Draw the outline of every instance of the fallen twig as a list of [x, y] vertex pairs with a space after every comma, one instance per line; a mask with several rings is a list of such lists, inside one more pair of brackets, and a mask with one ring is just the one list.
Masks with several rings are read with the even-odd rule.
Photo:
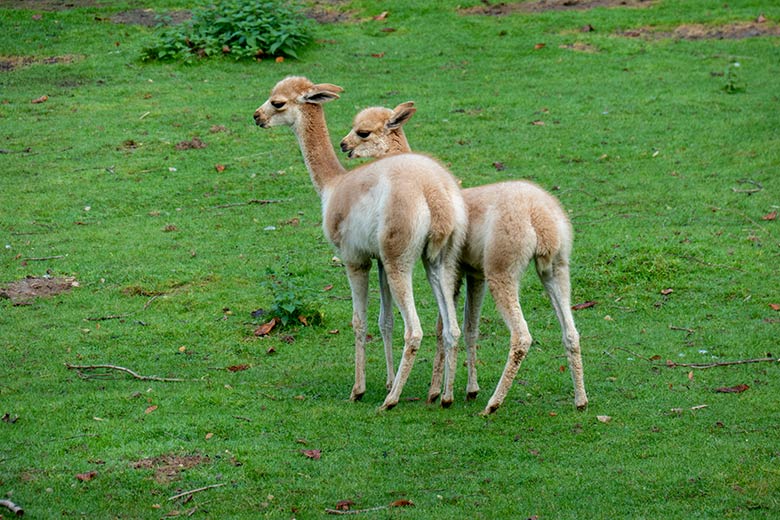
[[65, 257], [65, 255], [55, 255], [57, 256], [39, 257], [33, 257], [23, 258], [22, 261], [43, 261], [66, 258]]
[[335, 515], [353, 515], [371, 512], [387, 509], [391, 506], [385, 505], [366, 509], [360, 509], [352, 510], [347, 509], [345, 510], [325, 508], [325, 512], [328, 514]]
[[746, 193], [750, 194], [759, 192], [763, 190], [763, 187], [761, 183], [747, 179], [740, 179], [736, 181], [739, 184], [751, 184], [757, 187], [756, 188], [746, 189], [742, 189], [732, 188], [732, 191], [736, 193]]
[[226, 208], [242, 206], [255, 204], [264, 205], [275, 203], [279, 203], [283, 202], [282, 200], [260, 199], [251, 199], [245, 202], [230, 203], [214, 206], [213, 209], [222, 209]]
[[0, 506], [7, 508], [17, 516], [23, 516], [24, 512], [23, 508], [15, 504], [9, 500], [0, 500]]
[[680, 367], [685, 368], [703, 369], [728, 366], [767, 362], [775, 362], [780, 363], [780, 358], [774, 358], [768, 357], [766, 358], [748, 359], [723, 362], [699, 363], [678, 363], [671, 361], [667, 361], [662, 365], [671, 368], [676, 368]]
[[[87, 370], [97, 370], [101, 369], [108, 370], [116, 370], [130, 374], [133, 378], [146, 381], [171, 382], [180, 382], [185, 381], [184, 379], [174, 378], [162, 378], [154, 376], [147, 376], [141, 375], [127, 368], [114, 365], [72, 365], [66, 362], [65, 366], [70, 370], [76, 370], [81, 378], [88, 379], [90, 376], [84, 374], [80, 371]], [[91, 377], [103, 377], [108, 374], [98, 374]]]
[[207, 490], [224, 486], [226, 485], [224, 482], [219, 484], [215, 484], [195, 489], [183, 492], [168, 498], [169, 502], [179, 498], [190, 495]]
[[142, 311], [147, 309], [151, 304], [159, 295], [154, 295], [145, 303], [142, 309], [134, 311], [129, 313], [103, 316], [91, 317], [84, 318], [85, 321], [104, 321], [116, 319], [124, 319], [129, 317]]

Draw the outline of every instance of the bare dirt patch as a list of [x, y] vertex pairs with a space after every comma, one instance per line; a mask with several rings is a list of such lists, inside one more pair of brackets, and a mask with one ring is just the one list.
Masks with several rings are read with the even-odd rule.
[[196, 455], [188, 455], [182, 456], [170, 454], [167, 454], [156, 457], [143, 459], [131, 463], [134, 469], [154, 469], [154, 479], [159, 483], [163, 484], [171, 482], [177, 479], [179, 473], [188, 469], [204, 464], [208, 464], [212, 461], [206, 456]]
[[84, 7], [102, 7], [106, 5], [106, 2], [100, 2], [93, 0], [0, 0], [0, 8], [27, 10], [46, 11], [61, 11]]
[[75, 278], [71, 277], [28, 277], [24, 279], [6, 284], [0, 288], [0, 298], [10, 299], [14, 305], [29, 305], [36, 297], [51, 297], [66, 292], [79, 285]]
[[747, 22], [737, 22], [721, 25], [686, 24], [677, 27], [672, 30], [649, 27], [644, 27], [622, 32], [618, 35], [631, 38], [662, 39], [701, 40], [708, 39], [742, 39], [769, 36], [780, 36], [780, 26], [766, 21], [757, 21]]
[[140, 25], [149, 27], [153, 27], [161, 24], [168, 25], [174, 25], [185, 21], [191, 19], [192, 15], [189, 10], [178, 10], [168, 11], [161, 13], [157, 12], [152, 9], [136, 9], [118, 13], [110, 18], [113, 23], [133, 25]]
[[638, 8], [650, 7], [655, 0], [536, 0], [536, 1], [517, 3], [509, 3], [501, 2], [493, 5], [486, 1], [483, 5], [459, 10], [463, 14], [478, 15], [501, 16], [519, 12], [527, 13], [572, 10], [588, 10], [596, 8], [615, 8], [619, 7]]
[[21, 56], [12, 55], [7, 56], [0, 55], [0, 72], [6, 72], [34, 64], [70, 64], [83, 59], [83, 56], [73, 55], [53, 56], [47, 57]]

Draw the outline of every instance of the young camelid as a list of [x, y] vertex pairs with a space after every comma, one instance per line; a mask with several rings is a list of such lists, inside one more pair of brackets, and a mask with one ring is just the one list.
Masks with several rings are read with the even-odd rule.
[[[572, 230], [569, 220], [557, 200], [535, 184], [524, 181], [510, 181], [462, 190], [462, 194], [468, 210], [469, 224], [460, 262], [460, 277], [465, 276], [467, 290], [465, 307], [464, 332], [468, 353], [469, 380], [467, 390], [469, 398], [474, 398], [479, 389], [476, 378], [475, 357], [480, 312], [487, 282], [496, 305], [511, 333], [510, 350], [502, 376], [483, 413], [492, 413], [501, 405], [510, 388], [522, 361], [528, 353], [532, 340], [518, 300], [519, 279], [531, 260], [535, 260], [536, 270], [551, 300], [563, 332], [563, 340], [574, 385], [576, 407], [583, 410], [588, 402], [584, 386], [579, 338], [570, 308], [569, 260], [572, 246]], [[378, 107], [367, 108], [356, 116], [352, 130], [341, 142], [341, 148], [352, 157], [380, 157], [384, 154], [401, 153], [411, 151], [401, 126], [414, 114], [413, 102], [398, 105], [394, 110]], [[428, 400], [435, 400], [439, 395], [441, 383], [442, 348], [440, 344], [434, 366], [434, 373]]]
[[[424, 155], [406, 154], [385, 158], [349, 171], [345, 170], [338, 160], [329, 137], [322, 104], [338, 98], [343, 89], [331, 84], [314, 84], [304, 77], [287, 77], [274, 87], [268, 100], [254, 112], [254, 119], [260, 127], [290, 126], [297, 137], [310, 177], [321, 199], [324, 234], [338, 250], [347, 270], [353, 299], [353, 325], [355, 336], [355, 382], [350, 399], [359, 400], [365, 391], [365, 354], [368, 277], [372, 259], [377, 259], [380, 273], [381, 318], [392, 316], [391, 297], [395, 300], [404, 322], [404, 349], [399, 368], [382, 408], [389, 409], [396, 405], [409, 374], [422, 338], [422, 330], [414, 302], [412, 282], [413, 266], [421, 257], [444, 324], [444, 346], [446, 353], [444, 406], [451, 403], [457, 343], [460, 336], [453, 299], [458, 254], [465, 235], [467, 220], [464, 204], [456, 180], [438, 162]], [[380, 318], [386, 351], [392, 352], [388, 330]], [[387, 356], [389, 376], [392, 372], [392, 359]]]

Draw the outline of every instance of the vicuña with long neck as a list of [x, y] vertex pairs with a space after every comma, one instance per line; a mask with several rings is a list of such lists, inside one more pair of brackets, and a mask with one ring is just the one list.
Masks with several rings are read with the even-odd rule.
[[[377, 260], [380, 282], [380, 327], [385, 345], [389, 392], [381, 408], [388, 409], [396, 405], [411, 369], [422, 338], [422, 330], [415, 306], [412, 278], [415, 261], [421, 257], [442, 318], [445, 356], [444, 379], [449, 388], [442, 397], [442, 406], [451, 404], [454, 373], [460, 331], [455, 316], [453, 296], [458, 256], [467, 224], [465, 208], [456, 180], [440, 163], [425, 155], [403, 154], [385, 158], [348, 171], [340, 164], [329, 137], [322, 104], [338, 98], [343, 89], [332, 84], [315, 84], [303, 77], [288, 77], [277, 83], [267, 101], [254, 112], [254, 119], [260, 127], [289, 126], [296, 135], [311, 179], [321, 199], [324, 233], [337, 249], [345, 265], [352, 293], [355, 342], [355, 380], [350, 399], [359, 400], [365, 392], [365, 355], [368, 276], [373, 258]], [[393, 376], [391, 335], [392, 331], [392, 299], [396, 302], [404, 323], [404, 349], [397, 373]]]
[[[479, 318], [487, 282], [497, 308], [510, 331], [510, 351], [501, 378], [483, 413], [490, 414], [500, 406], [507, 395], [521, 363], [528, 353], [532, 340], [518, 300], [519, 280], [531, 260], [535, 260], [536, 270], [550, 298], [563, 332], [563, 340], [574, 385], [576, 407], [583, 410], [588, 403], [584, 385], [580, 345], [571, 310], [569, 265], [573, 234], [569, 220], [557, 199], [536, 185], [526, 181], [510, 181], [462, 190], [469, 218], [466, 240], [460, 259], [458, 287], [462, 276], [466, 278], [466, 294], [464, 332], [468, 353], [469, 380], [467, 390], [469, 398], [475, 398], [479, 389], [475, 369]], [[355, 118], [352, 129], [341, 143], [342, 150], [348, 152], [350, 157], [381, 157], [385, 155], [409, 152], [410, 148], [402, 127], [414, 113], [413, 103], [404, 103], [392, 110], [380, 107], [371, 107], [360, 112]], [[440, 340], [428, 401], [437, 399], [441, 387], [443, 348]]]

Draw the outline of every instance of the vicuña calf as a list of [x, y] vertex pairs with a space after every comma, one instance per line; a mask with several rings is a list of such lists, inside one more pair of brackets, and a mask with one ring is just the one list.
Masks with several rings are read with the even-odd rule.
[[[536, 185], [526, 181], [510, 181], [462, 190], [468, 213], [468, 229], [460, 260], [459, 277], [466, 277], [466, 293], [464, 331], [468, 354], [469, 379], [467, 390], [469, 398], [474, 398], [479, 390], [475, 368], [479, 318], [487, 282], [497, 308], [510, 331], [510, 351], [500, 381], [482, 414], [492, 413], [501, 405], [511, 386], [521, 363], [528, 353], [532, 340], [518, 300], [519, 279], [533, 258], [537, 272], [550, 298], [563, 332], [563, 341], [574, 386], [576, 408], [584, 409], [588, 402], [584, 386], [580, 345], [571, 310], [569, 264], [572, 246], [572, 230], [569, 220], [557, 199]], [[341, 142], [341, 148], [352, 157], [374, 157], [411, 151], [401, 126], [414, 114], [413, 103], [404, 103], [393, 110], [377, 107], [365, 109], [356, 116], [352, 130]], [[438, 398], [441, 387], [442, 346], [440, 342], [434, 367], [434, 373], [429, 394], [429, 402]]]
[[[288, 77], [276, 84], [266, 102], [255, 111], [254, 118], [260, 127], [290, 126], [296, 136], [312, 182], [321, 199], [324, 234], [337, 249], [346, 267], [352, 293], [355, 342], [355, 382], [351, 395], [352, 400], [360, 399], [365, 391], [365, 354], [368, 275], [372, 260], [377, 258], [381, 280], [382, 316], [392, 315], [391, 298], [395, 300], [404, 322], [404, 349], [399, 368], [382, 408], [389, 409], [396, 405], [411, 369], [422, 338], [422, 330], [415, 306], [412, 283], [413, 266], [421, 257], [444, 324], [443, 331], [446, 362], [444, 379], [450, 390], [442, 399], [443, 406], [451, 402], [457, 344], [460, 334], [456, 319], [453, 297], [457, 259], [467, 226], [465, 207], [456, 181], [446, 169], [430, 157], [408, 153], [382, 159], [349, 171], [345, 170], [338, 160], [329, 137], [322, 104], [338, 98], [343, 89], [331, 84], [315, 84], [303, 77]], [[383, 338], [388, 332], [384, 324], [380, 322]], [[388, 357], [388, 375], [392, 373], [392, 361]], [[390, 342], [385, 338], [386, 352], [392, 348]]]

